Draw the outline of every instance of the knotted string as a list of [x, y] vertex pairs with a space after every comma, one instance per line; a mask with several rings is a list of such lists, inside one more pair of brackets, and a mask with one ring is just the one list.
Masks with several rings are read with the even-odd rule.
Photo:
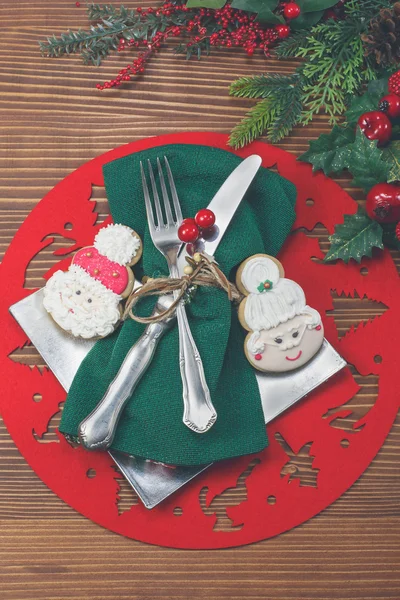
[[[199, 254], [200, 260], [195, 260], [189, 257], [185, 258], [194, 271], [189, 275], [185, 275], [179, 278], [174, 278], [164, 277], [152, 279], [148, 279], [141, 287], [133, 291], [127, 299], [123, 313], [122, 320], [126, 320], [128, 317], [140, 323], [148, 324], [161, 321], [169, 317], [175, 310], [178, 304], [192, 287], [196, 286], [213, 287], [221, 289], [227, 293], [228, 297], [231, 302], [239, 303], [244, 297], [239, 291], [235, 285], [229, 281], [223, 272], [218, 266], [214, 259], [204, 254]], [[147, 296], [169, 294], [177, 291], [176, 297], [168, 309], [151, 316], [145, 317], [140, 317], [134, 312], [134, 308], [141, 299]]]

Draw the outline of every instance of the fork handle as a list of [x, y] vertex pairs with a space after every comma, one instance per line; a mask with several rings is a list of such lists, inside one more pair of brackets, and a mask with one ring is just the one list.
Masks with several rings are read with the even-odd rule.
[[204, 433], [210, 429], [217, 419], [217, 413], [211, 401], [209, 389], [207, 385], [202, 361], [191, 332], [184, 304], [180, 302], [176, 310], [179, 334], [179, 360], [183, 389], [183, 396], [184, 408], [183, 421], [186, 426], [196, 433]]
[[[139, 339], [128, 352], [117, 374], [109, 386], [103, 397], [91, 413], [79, 425], [79, 437], [82, 444], [87, 450], [106, 450], [112, 444], [120, 417], [126, 404], [151, 362], [159, 342], [164, 333], [170, 328], [175, 318], [174, 314], [167, 319], [160, 322], [149, 324]], [[165, 295], [161, 300], [167, 303], [160, 309], [166, 309], [171, 302]], [[157, 314], [157, 308], [153, 314]]]

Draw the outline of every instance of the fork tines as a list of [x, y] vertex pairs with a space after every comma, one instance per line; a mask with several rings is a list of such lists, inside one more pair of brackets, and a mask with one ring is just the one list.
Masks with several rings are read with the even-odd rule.
[[164, 156], [165, 167], [169, 184], [175, 216], [173, 215], [172, 208], [160, 159], [157, 157], [157, 163], [158, 173], [163, 200], [164, 212], [164, 216], [163, 214], [153, 169], [149, 159], [147, 162], [150, 180], [153, 194], [156, 219], [155, 218], [145, 174], [143, 163], [140, 164], [143, 190], [147, 215], [149, 226], [157, 230], [166, 227], [179, 227], [182, 221], [182, 214], [176, 189], [168, 159]]

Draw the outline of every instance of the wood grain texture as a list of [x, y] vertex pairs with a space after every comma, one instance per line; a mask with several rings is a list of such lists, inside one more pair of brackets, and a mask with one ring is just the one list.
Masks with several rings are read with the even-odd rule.
[[[350, 491], [320, 515], [295, 530], [274, 539], [243, 548], [209, 552], [162, 549], [127, 540], [98, 527], [69, 508], [40, 481], [18, 453], [3, 424], [0, 429], [0, 600], [110, 600], [198, 599], [359, 600], [400, 599], [400, 500], [400, 423], [398, 419], [375, 461]], [[269, 72], [290, 72], [296, 63], [280, 63], [257, 56], [250, 60], [237, 50], [214, 52], [210, 59], [188, 62], [166, 50], [153, 60], [144, 79], [124, 88], [101, 93], [94, 89], [95, 83], [111, 78], [129, 57], [111, 57], [100, 69], [83, 66], [78, 57], [53, 60], [40, 58], [37, 42], [52, 33], [87, 26], [84, 7], [77, 8], [73, 0], [14, 1], [0, 1], [0, 91], [0, 258], [29, 211], [60, 180], [83, 163], [112, 148], [146, 136], [188, 130], [228, 132], [253, 102], [228, 97], [228, 85], [238, 75]], [[341, 336], [352, 324], [383, 313], [384, 307], [362, 299], [334, 298], [334, 314]], [[297, 129], [280, 147], [297, 154], [306, 150], [309, 141], [330, 130], [326, 117], [320, 115], [308, 129]], [[356, 376], [362, 390], [352, 402], [353, 417], [347, 421], [347, 428], [373, 405], [377, 392], [377, 379]], [[240, 502], [246, 496], [242, 480], [236, 487], [215, 500], [209, 510], [218, 514], [217, 528], [229, 533], [231, 526], [224, 506]], [[303, 485], [316, 485], [307, 452], [292, 458], [285, 471], [301, 478]], [[39, 261], [30, 265], [27, 281], [29, 287], [40, 285], [41, 274], [55, 258], [43, 252]], [[128, 486], [123, 486], [118, 510], [125, 511], [138, 500]], [[27, 348], [12, 357], [32, 365], [42, 363], [34, 348]], [[343, 176], [337, 181], [358, 200], [362, 201], [362, 192], [349, 187], [349, 178]], [[54, 418], [41, 443], [53, 440], [58, 418]], [[326, 233], [321, 226], [313, 231], [327, 248]], [[101, 212], [107, 212], [103, 190], [97, 191]], [[151, 6], [151, 0], [124, 3], [128, 6]]]

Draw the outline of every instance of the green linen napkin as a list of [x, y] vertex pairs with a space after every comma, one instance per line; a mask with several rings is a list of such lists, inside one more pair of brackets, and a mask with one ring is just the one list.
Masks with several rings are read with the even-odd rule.
[[[219, 460], [258, 452], [268, 445], [266, 430], [258, 387], [253, 369], [245, 358], [243, 344], [245, 333], [238, 321], [236, 308], [229, 302], [226, 293], [214, 288], [199, 288], [187, 311], [193, 335], [202, 358], [206, 377], [218, 418], [213, 427], [205, 434], [194, 433], [183, 424], [182, 386], [178, 362], [178, 332], [175, 326], [161, 340], [152, 364], [128, 402], [120, 421], [112, 448], [140, 457], [175, 465], [200, 465]], [[154, 247], [148, 231], [139, 168], [140, 161], [151, 160], [154, 166], [157, 157], [167, 156], [173, 173], [184, 217], [194, 216], [197, 210], [207, 206], [216, 192], [241, 159], [229, 152], [205, 146], [183, 145], [170, 145], [154, 148], [113, 161], [104, 166], [104, 177], [110, 209], [114, 222], [130, 226], [142, 237], [144, 244], [143, 260], [134, 269], [137, 277], [168, 275], [166, 260]], [[235, 269], [245, 258], [257, 253], [277, 254], [287, 236], [296, 217], [294, 208], [296, 193], [294, 185], [273, 172], [261, 168], [217, 250], [216, 259], [224, 272], [233, 280]], [[97, 342], [82, 364], [73, 382], [63, 411], [60, 431], [75, 437], [80, 423], [99, 402], [118, 370], [127, 352], [144, 330], [144, 326], [128, 319], [110, 336]], [[146, 299], [140, 310], [149, 314], [153, 304]]]

